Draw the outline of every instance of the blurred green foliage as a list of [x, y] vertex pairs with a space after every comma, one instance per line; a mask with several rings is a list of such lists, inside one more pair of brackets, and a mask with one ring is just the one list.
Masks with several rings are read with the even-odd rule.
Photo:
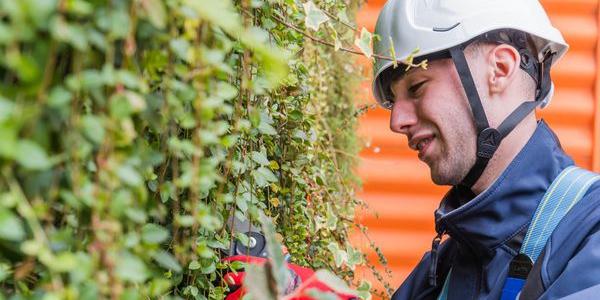
[[[357, 119], [356, 96], [360, 74], [353, 57], [317, 43], [277, 19], [305, 29], [306, 13], [300, 0], [116, 0], [0, 0], [0, 299], [134, 299], [167, 298], [222, 299], [228, 290], [220, 278], [230, 267], [220, 261], [236, 236], [223, 224], [231, 214], [254, 221], [262, 211], [271, 218], [282, 243], [289, 249], [293, 262], [309, 267], [330, 269], [350, 283], [355, 265], [363, 263], [363, 256], [349, 245], [348, 235], [353, 225], [357, 180], [353, 174], [358, 146], [354, 133]], [[358, 7], [355, 0], [322, 0], [316, 5], [345, 19]], [[352, 39], [356, 32], [332, 21], [324, 31], [310, 33], [321, 38]], [[323, 17], [313, 8], [311, 20], [312, 27], [321, 25]]]

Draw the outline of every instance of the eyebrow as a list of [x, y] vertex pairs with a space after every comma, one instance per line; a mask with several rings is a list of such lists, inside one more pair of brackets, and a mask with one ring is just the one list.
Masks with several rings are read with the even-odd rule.
[[404, 72], [401, 73], [403, 74], [397, 75], [398, 76], [392, 78], [389, 85], [389, 89], [393, 97], [394, 96], [395, 98], [395, 94], [392, 88], [398, 81], [402, 80], [412, 73], [414, 73], [416, 69], [420, 69], [420, 66], [419, 68], [415, 67], [411, 67], [408, 71]]
[[[396, 83], [396, 82], [401, 80], [405, 78], [409, 75], [415, 72], [419, 69], [423, 69], [420, 67], [411, 67], [408, 71], [404, 72], [401, 72], [401, 74], [394, 76], [392, 78], [390, 82], [390, 87]], [[427, 69], [423, 70], [426, 71]]]

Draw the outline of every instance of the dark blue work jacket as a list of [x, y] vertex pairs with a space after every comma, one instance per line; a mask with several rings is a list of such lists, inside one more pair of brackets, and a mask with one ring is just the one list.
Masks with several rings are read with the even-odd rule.
[[[510, 260], [518, 253], [529, 224], [538, 204], [555, 177], [565, 168], [573, 164], [572, 159], [564, 153], [556, 136], [544, 122], [540, 121], [533, 136], [497, 180], [487, 190], [476, 196], [453, 187], [445, 197], [435, 214], [437, 230], [444, 230], [450, 237], [439, 248], [437, 270], [437, 286], [430, 285], [429, 278], [432, 256], [431, 252], [426, 253], [421, 261], [393, 296], [392, 300], [409, 299], [436, 299], [451, 267], [448, 299], [499, 299], [508, 270]], [[586, 194], [561, 221], [551, 236], [528, 278], [520, 299], [555, 299], [569, 296], [568, 299], [600, 299], [600, 181], [592, 185]]]

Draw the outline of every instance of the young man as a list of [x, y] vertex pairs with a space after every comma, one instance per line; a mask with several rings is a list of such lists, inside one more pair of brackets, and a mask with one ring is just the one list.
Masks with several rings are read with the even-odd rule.
[[[379, 15], [375, 33], [381, 37], [375, 45], [375, 53], [383, 55], [395, 52], [397, 60], [406, 61], [418, 47], [413, 65], [427, 59], [428, 69], [393, 65], [391, 60], [377, 59], [375, 64], [374, 95], [381, 105], [391, 110], [390, 130], [407, 136], [409, 145], [428, 166], [434, 183], [452, 186], [435, 213], [437, 235], [431, 248], [394, 295], [393, 299], [552, 299], [566, 297], [570, 299], [590, 299], [600, 296], [600, 185], [595, 174], [582, 173], [582, 188], [575, 193], [568, 192], [555, 196], [561, 178], [571, 178], [573, 161], [563, 151], [558, 140], [547, 124], [535, 118], [534, 108], [546, 106], [554, 93], [549, 70], [569, 48], [559, 31], [552, 26], [538, 0], [389, 0]], [[548, 213], [546, 201], [557, 203]], [[440, 243], [444, 234], [450, 237]]]
[[[549, 70], [569, 48], [559, 31], [552, 26], [538, 0], [389, 0], [380, 14], [376, 28], [379, 38], [375, 45], [375, 53], [385, 56], [395, 52], [397, 61], [407, 61], [418, 47], [412, 65], [427, 59], [428, 69], [414, 67], [406, 71], [406, 64], [395, 67], [391, 59], [377, 59], [375, 63], [374, 94], [380, 104], [391, 110], [390, 130], [407, 136], [410, 146], [429, 167], [434, 184], [453, 186], [435, 212], [437, 236], [433, 240], [432, 247], [394, 295], [392, 299], [592, 299], [600, 297], [600, 189], [599, 175], [573, 167], [573, 161], [563, 151], [557, 138], [544, 122], [535, 120], [535, 109], [547, 105], [554, 92]], [[444, 235], [450, 236], [441, 244]]]

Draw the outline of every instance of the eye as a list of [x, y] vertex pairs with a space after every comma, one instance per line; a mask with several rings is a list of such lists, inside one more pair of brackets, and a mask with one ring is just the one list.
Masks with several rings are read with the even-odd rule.
[[415, 96], [419, 91], [423, 85], [428, 81], [424, 80], [411, 86], [408, 90], [408, 91], [411, 96]]

